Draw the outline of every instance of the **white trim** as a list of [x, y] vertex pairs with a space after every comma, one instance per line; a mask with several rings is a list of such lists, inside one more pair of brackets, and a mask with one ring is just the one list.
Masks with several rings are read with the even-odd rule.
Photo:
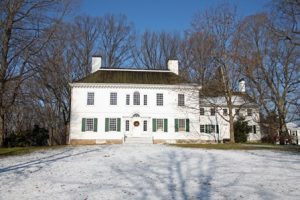
[[139, 84], [131, 83], [133, 84], [123, 83], [69, 83], [70, 87], [81, 87], [90, 88], [88, 87], [97, 88], [99, 87], [104, 88], [146, 88], [151, 88], [155, 89], [158, 88], [162, 89], [166, 88], [177, 89], [191, 89], [189, 90], [201, 89], [202, 87], [202, 86], [194, 84], [179, 84], [175, 85], [157, 84]]
[[160, 72], [169, 73], [173, 73], [172, 71], [168, 70], [157, 70], [147, 69], [149, 70], [142, 69], [138, 69], [122, 68], [117, 68], [113, 69], [109, 68], [110, 69], [106, 68], [101, 68], [97, 70], [100, 71], [133, 71], [137, 72], [135, 71], [140, 72]]

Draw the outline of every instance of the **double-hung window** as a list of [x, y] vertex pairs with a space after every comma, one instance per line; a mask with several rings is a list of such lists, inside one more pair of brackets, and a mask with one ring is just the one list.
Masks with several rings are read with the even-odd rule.
[[125, 125], [125, 130], [128, 131], [129, 131], [129, 120], [126, 120]]
[[184, 106], [185, 104], [185, 98], [184, 94], [178, 94], [178, 106]]
[[204, 125], [200, 125], [200, 132], [203, 133], [210, 133], [208, 134], [213, 133], [219, 133], [219, 125], [210, 124], [206, 124]]
[[157, 106], [163, 106], [163, 94], [162, 93], [158, 93], [156, 94], [157, 100]]
[[187, 132], [191, 131], [189, 129], [190, 125], [188, 124], [190, 124], [190, 120], [188, 119], [175, 119], [175, 132]]
[[109, 131], [116, 131], [117, 129], [117, 122], [116, 118], [110, 118], [109, 123]]
[[87, 95], [87, 105], [94, 105], [94, 92], [88, 92]]
[[121, 130], [121, 118], [105, 118], [105, 132], [114, 131], [120, 132]]
[[97, 118], [82, 118], [82, 132], [88, 131], [92, 131], [97, 132]]
[[157, 119], [157, 130], [159, 131], [163, 131], [163, 119]]
[[144, 95], [144, 105], [147, 105], [147, 95]]
[[140, 105], [140, 93], [138, 92], [134, 92], [133, 99], [133, 104], [136, 105]]
[[223, 109], [223, 115], [226, 116], [228, 115], [228, 110], [227, 109]]
[[128, 93], [126, 96], [126, 105], [130, 105], [130, 95]]
[[117, 105], [117, 93], [115, 92], [111, 92], [110, 95], [110, 105]]
[[143, 131], [145, 131], [146, 133], [147, 129], [147, 120], [144, 120], [143, 123]]

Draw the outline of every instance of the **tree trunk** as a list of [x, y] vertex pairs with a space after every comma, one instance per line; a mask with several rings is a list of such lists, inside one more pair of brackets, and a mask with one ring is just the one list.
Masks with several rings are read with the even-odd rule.
[[1, 108], [0, 113], [1, 113], [0, 115], [0, 147], [2, 147], [4, 145], [5, 135], [4, 119], [4, 114], [1, 114], [3, 113]]
[[230, 141], [231, 143], [235, 143], [234, 130], [234, 116], [233, 118], [232, 113], [229, 117], [229, 121], [230, 131], [229, 129], [230, 133]]

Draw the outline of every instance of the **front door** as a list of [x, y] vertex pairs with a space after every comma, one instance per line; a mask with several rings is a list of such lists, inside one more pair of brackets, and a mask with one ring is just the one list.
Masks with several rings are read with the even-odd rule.
[[132, 118], [132, 123], [131, 121], [132, 125], [132, 135], [135, 136], [140, 136], [142, 133], [142, 126], [141, 119], [136, 117]]

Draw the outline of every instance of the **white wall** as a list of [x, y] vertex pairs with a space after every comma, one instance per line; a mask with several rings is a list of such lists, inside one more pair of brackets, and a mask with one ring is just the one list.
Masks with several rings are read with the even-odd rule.
[[[197, 138], [199, 131], [199, 120], [198, 109], [178, 107], [178, 93], [185, 94], [185, 101], [186, 105], [193, 105], [193, 99], [198, 96], [198, 92], [192, 87], [188, 88], [184, 87], [183, 89], [158, 86], [138, 86], [130, 85], [110, 86], [108, 85], [102, 86], [100, 84], [96, 87], [72, 87], [72, 93], [70, 139], [114, 139], [122, 137], [125, 133], [125, 120], [137, 112], [144, 120], [148, 120], [148, 130], [146, 134], [155, 138], [168, 139], [166, 138], [174, 139]], [[81, 122], [82, 118], [98, 118], [98, 128], [97, 132], [81, 132]], [[152, 118], [168, 118], [168, 132], [156, 132], [152, 133]], [[121, 132], [105, 132], [105, 118], [121, 118]], [[190, 118], [190, 132], [175, 132], [175, 118]], [[95, 105], [87, 105], [87, 92], [94, 92], [95, 96]], [[156, 93], [163, 93], [164, 97], [164, 106], [156, 106]], [[118, 100], [117, 105], [110, 105], [110, 92], [117, 92], [118, 96]], [[140, 101], [141, 105], [133, 105], [133, 93], [136, 91], [140, 92]], [[126, 95], [130, 93], [130, 105], [126, 105]], [[148, 103], [147, 105], [143, 105], [144, 95], [147, 95]]]
[[[148, 136], [151, 136], [155, 139], [191, 139], [214, 140], [226, 138], [229, 139], [229, 124], [216, 111], [216, 116], [210, 116], [210, 107], [205, 107], [207, 113], [203, 116], [199, 116], [198, 89], [192, 86], [183, 86], [179, 87], [158, 85], [140, 85], [112, 84], [78, 84], [72, 86], [71, 113], [70, 139], [118, 139], [123, 138], [124, 134], [129, 133], [125, 131], [125, 120], [130, 118], [136, 113], [140, 115], [142, 119], [148, 121], [148, 131], [142, 133]], [[82, 118], [98, 118], [98, 128], [97, 132], [81, 132], [81, 123]], [[121, 118], [121, 132], [105, 132], [105, 118]], [[168, 118], [168, 132], [152, 132], [152, 118]], [[190, 119], [190, 132], [175, 132], [175, 118]], [[200, 124], [219, 124], [220, 135], [212, 134], [200, 133]], [[259, 118], [258, 111], [255, 109], [252, 117], [246, 117], [250, 125], [258, 125]], [[164, 106], [156, 106], [156, 93], [163, 93], [164, 97]], [[110, 92], [117, 92], [118, 96], [118, 100], [117, 105], [110, 105]], [[94, 105], [87, 105], [87, 92], [94, 92], [95, 96]], [[140, 105], [133, 105], [133, 94], [137, 90], [140, 94]], [[185, 94], [185, 107], [178, 107], [178, 94]], [[259, 126], [257, 126], [257, 134], [249, 134], [249, 140], [260, 140], [260, 135]], [[126, 105], [126, 95], [130, 94], [130, 105]], [[144, 95], [147, 95], [148, 105], [143, 105]], [[222, 108], [219, 108], [221, 113], [222, 115]], [[241, 109], [240, 113], [244, 112]], [[132, 129], [132, 122], [130, 126]]]

